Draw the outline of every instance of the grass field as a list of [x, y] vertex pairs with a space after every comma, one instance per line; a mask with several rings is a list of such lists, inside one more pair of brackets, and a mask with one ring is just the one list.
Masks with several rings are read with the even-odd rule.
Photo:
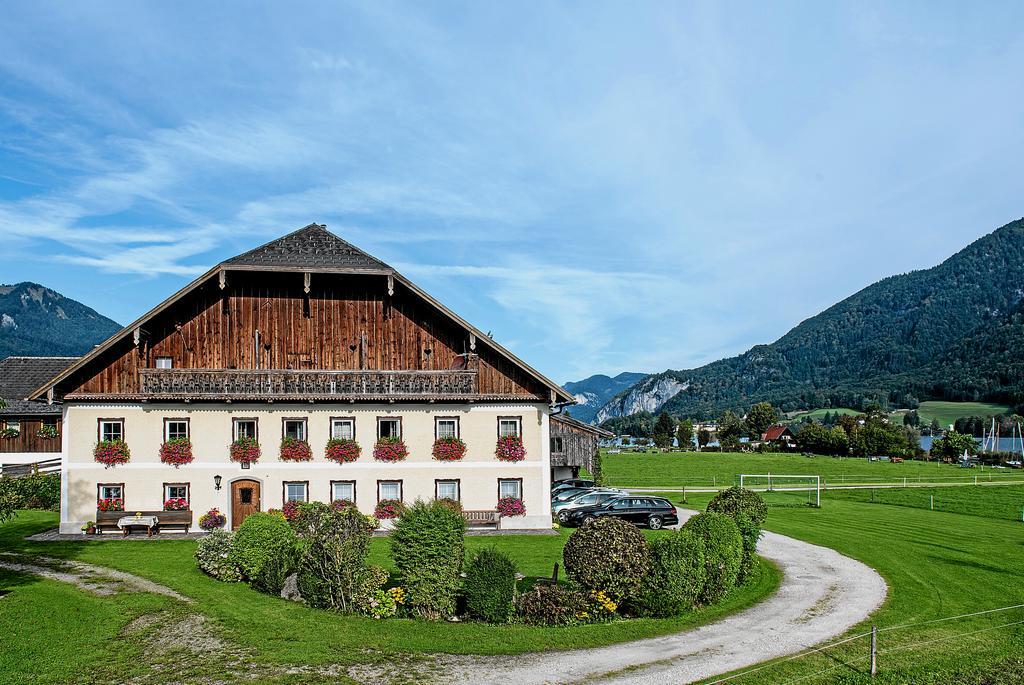
[[1015, 485], [1002, 487], [955, 487], [837, 490], [827, 491], [824, 496], [826, 501], [837, 500], [941, 511], [1002, 520], [1021, 522], [1024, 505], [1024, 487]]
[[906, 478], [908, 483], [973, 483], [976, 477], [979, 482], [1024, 481], [1024, 471], [986, 468], [965, 469], [935, 462], [907, 461], [903, 463], [871, 462], [863, 458], [806, 457], [798, 454], [719, 453], [674, 452], [661, 454], [643, 453], [605, 454], [601, 462], [606, 485], [629, 487], [707, 487], [728, 486], [738, 481], [738, 474], [765, 474], [820, 475], [827, 484], [840, 485], [845, 484], [902, 483]]
[[[390, 659], [392, 655], [434, 653], [512, 654], [530, 651], [594, 646], [673, 632], [708, 622], [751, 605], [772, 593], [779, 584], [778, 571], [764, 563], [753, 583], [737, 590], [719, 604], [672, 619], [641, 619], [567, 628], [541, 628], [511, 625], [493, 626], [470, 622], [428, 624], [403, 618], [380, 621], [319, 611], [256, 592], [246, 585], [217, 582], [198, 571], [193, 560], [194, 541], [117, 542], [109, 541], [30, 543], [23, 536], [56, 525], [56, 514], [32, 511], [0, 526], [0, 551], [75, 559], [123, 570], [161, 583], [195, 599], [194, 609], [209, 617], [231, 642], [251, 651], [258, 662], [276, 665], [347, 664]], [[152, 669], [152, 659], [142, 646], [120, 639], [122, 628], [138, 616], [178, 603], [153, 595], [128, 593], [105, 599], [90, 596], [70, 586], [19, 573], [0, 570], [0, 612], [0, 683], [120, 682], [140, 669]], [[515, 559], [521, 572], [529, 576], [550, 575], [570, 531], [551, 536], [467, 537], [467, 549], [496, 545]], [[387, 537], [373, 539], [370, 562], [391, 566]], [[269, 678], [260, 682], [321, 682], [309, 676]], [[226, 672], [204, 673], [203, 681], [226, 676]]]
[[805, 418], [809, 418], [820, 421], [827, 413], [846, 415], [850, 415], [854, 416], [860, 413], [858, 410], [847, 408], [821, 408], [794, 414], [787, 419], [790, 421], [801, 421]]
[[923, 426], [929, 425], [933, 419], [937, 420], [940, 426], [944, 429], [961, 417], [979, 416], [984, 417], [993, 415], [1010, 413], [1011, 409], [1007, 406], [998, 404], [975, 402], [926, 401], [921, 403], [917, 410]]

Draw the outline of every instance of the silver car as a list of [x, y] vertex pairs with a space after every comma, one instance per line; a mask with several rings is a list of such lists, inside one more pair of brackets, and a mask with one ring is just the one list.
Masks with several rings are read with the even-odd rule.
[[612, 498], [629, 493], [625, 490], [610, 488], [583, 491], [566, 500], [553, 502], [552, 507], [552, 513], [557, 519], [561, 525], [568, 521], [569, 511], [579, 507], [600, 504]]

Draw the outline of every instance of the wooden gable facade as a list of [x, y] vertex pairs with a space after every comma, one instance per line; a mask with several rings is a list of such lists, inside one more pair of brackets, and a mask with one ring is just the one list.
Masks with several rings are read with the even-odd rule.
[[[199, 401], [300, 399], [317, 400], [499, 400], [555, 401], [568, 399], [564, 392], [417, 288], [397, 272], [314, 224], [219, 265], [100, 347], [50, 383], [54, 396], [74, 400], [170, 400]], [[37, 391], [37, 397], [48, 393], [46, 385]]]

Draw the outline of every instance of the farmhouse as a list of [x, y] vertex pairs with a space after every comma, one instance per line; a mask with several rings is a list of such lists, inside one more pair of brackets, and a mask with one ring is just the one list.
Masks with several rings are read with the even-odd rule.
[[[67, 368], [25, 395], [60, 407], [63, 426], [61, 532], [77, 532], [84, 521], [95, 519], [99, 500], [122, 500], [126, 512], [161, 511], [168, 500], [186, 500], [186, 520], [218, 507], [233, 529], [251, 512], [281, 507], [289, 501], [348, 499], [369, 515], [380, 500], [455, 499], [467, 510], [494, 510], [499, 498], [516, 497], [524, 501], [526, 515], [501, 521], [506, 528], [550, 528], [550, 414], [574, 398], [391, 268], [315, 223], [219, 264]], [[331, 438], [343, 442], [346, 448], [327, 457]]]
[[769, 427], [761, 437], [762, 442], [789, 447], [793, 444], [795, 437], [792, 431], [788, 426], [777, 424]]
[[71, 357], [9, 357], [0, 361], [0, 440], [0, 465], [8, 466], [42, 462], [60, 458], [62, 418], [60, 405], [26, 401], [25, 397], [37, 387], [68, 367], [77, 358]]

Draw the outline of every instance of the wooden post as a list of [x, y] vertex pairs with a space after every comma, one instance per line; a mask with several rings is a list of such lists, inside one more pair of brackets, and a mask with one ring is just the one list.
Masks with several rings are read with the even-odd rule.
[[870, 648], [870, 672], [873, 679], [877, 673], [877, 625], [872, 625]]
[[558, 579], [559, 564], [555, 561], [553, 569], [552, 583], [557, 585]]

